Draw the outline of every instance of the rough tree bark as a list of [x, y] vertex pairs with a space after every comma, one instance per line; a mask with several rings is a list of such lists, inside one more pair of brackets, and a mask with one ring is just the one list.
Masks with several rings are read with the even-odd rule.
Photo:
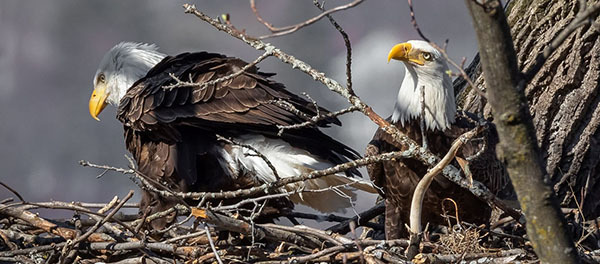
[[546, 173], [542, 163], [531, 117], [522, 88], [525, 81], [517, 66], [517, 60], [508, 24], [500, 1], [488, 1], [483, 4], [479, 4], [473, 0], [464, 0], [470, 12], [477, 37], [484, 77], [486, 81], [486, 94], [493, 113], [495, 117], [494, 122], [498, 130], [500, 142], [497, 147], [499, 157], [505, 160], [507, 169], [527, 221], [527, 233], [535, 251], [542, 263], [579, 263], [578, 255], [571, 237], [567, 232], [565, 220], [562, 215], [554, 194], [552, 190], [544, 181]]
[[[542, 161], [548, 173], [547, 179], [554, 189], [563, 206], [574, 208], [581, 207], [586, 219], [592, 219], [600, 216], [600, 187], [600, 132], [598, 128], [600, 124], [600, 81], [600, 18], [596, 18], [592, 25], [583, 26], [570, 35], [548, 60], [541, 70], [526, 87], [525, 94], [534, 123], [538, 144], [542, 152]], [[565, 0], [515, 0], [510, 3], [506, 11], [517, 56], [519, 68], [524, 72], [532, 66], [538, 53], [573, 20], [580, 8], [578, 3], [583, 1]], [[463, 109], [476, 112], [482, 109], [486, 117], [492, 117], [490, 105], [479, 97], [470, 87], [465, 87], [459, 97], [459, 102]], [[477, 57], [470, 68], [473, 80], [480, 89], [485, 89], [479, 61]], [[600, 2], [597, 0], [589, 0], [587, 6]]]

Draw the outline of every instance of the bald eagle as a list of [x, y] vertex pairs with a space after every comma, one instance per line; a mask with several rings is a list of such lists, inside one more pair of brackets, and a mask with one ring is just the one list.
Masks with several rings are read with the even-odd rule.
[[[215, 80], [241, 71], [247, 63], [239, 59], [208, 52], [185, 53], [174, 56], [167, 56], [159, 52], [155, 45], [125, 42], [117, 45], [108, 51], [102, 60], [93, 80], [94, 89], [89, 102], [90, 115], [96, 119], [106, 105], [118, 106], [117, 119], [123, 123], [126, 146], [136, 160], [139, 172], [156, 184], [178, 192], [201, 191], [230, 191], [276, 181], [278, 177], [292, 177], [315, 170], [324, 169], [359, 157], [357, 152], [321, 132], [316, 126], [285, 130], [280, 136], [278, 127], [295, 124], [308, 120], [319, 112], [325, 114], [327, 110], [315, 107], [312, 103], [286, 90], [285, 86], [270, 79], [274, 74], [263, 73], [253, 66], [236, 76], [219, 82]], [[350, 184], [354, 188], [338, 187], [347, 197], [332, 191], [302, 193], [290, 196], [288, 202], [304, 204], [322, 212], [342, 211], [350, 205], [348, 197], [354, 198], [356, 188], [376, 193], [369, 182], [350, 176], [361, 176], [355, 169], [347, 172], [283, 186], [279, 191], [312, 190]], [[144, 190], [139, 212], [158, 212], [173, 206], [177, 201]], [[162, 228], [173, 221], [174, 214], [167, 218], [151, 222], [152, 229]], [[340, 125], [340, 121], [334, 117], [320, 122], [317, 126]], [[177, 86], [175, 78], [183, 81], [197, 83]], [[221, 141], [218, 136], [232, 140]], [[260, 157], [255, 150], [267, 158]]]
[[[389, 53], [388, 62], [392, 59], [402, 61], [406, 70], [391, 117], [388, 120], [409, 137], [417, 142], [421, 142], [424, 134], [430, 151], [440, 157], [445, 155], [456, 138], [478, 125], [477, 117], [471, 114], [457, 111], [451, 78], [448, 74], [448, 65], [441, 53], [425, 41], [412, 40], [394, 46]], [[386, 206], [385, 219], [386, 239], [396, 239], [407, 235], [408, 231], [404, 225], [409, 223], [409, 217], [412, 194], [421, 177], [426, 174], [428, 167], [416, 159], [404, 159], [400, 161], [391, 160], [368, 166], [368, 173], [375, 185], [381, 187]], [[490, 217], [491, 209], [486, 203], [441, 175], [437, 175], [424, 196], [422, 219], [424, 223], [439, 224], [447, 224], [442, 216], [444, 199], [449, 198], [457, 203], [459, 220], [474, 223], [487, 223]], [[498, 193], [508, 185], [508, 178], [502, 164], [496, 157], [495, 146], [498, 142], [497, 134], [492, 124], [486, 124], [487, 128], [478, 137], [463, 146], [457, 157], [468, 162], [468, 170], [474, 179], [483, 182], [494, 192]], [[366, 155], [373, 155], [392, 151], [407, 150], [406, 146], [400, 146], [383, 130], [379, 129], [367, 147]], [[447, 214], [455, 216], [454, 207], [451, 203], [445, 205]], [[421, 127], [425, 129], [425, 133], [421, 133]]]

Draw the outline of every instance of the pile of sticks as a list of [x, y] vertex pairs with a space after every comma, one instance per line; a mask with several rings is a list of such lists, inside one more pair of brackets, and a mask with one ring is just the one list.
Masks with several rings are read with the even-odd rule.
[[[135, 193], [131, 191], [121, 199], [116, 197], [108, 203], [48, 202], [33, 203], [22, 201], [13, 202], [13, 198], [4, 199], [0, 206], [0, 262], [41, 263], [170, 263], [297, 263], [320, 262], [357, 263], [410, 263], [403, 253], [409, 244], [408, 240], [381, 240], [382, 226], [374, 220], [368, 220], [381, 216], [385, 208], [380, 204], [351, 218], [341, 216], [291, 212], [281, 216], [293, 219], [300, 218], [332, 222], [332, 226], [324, 230], [302, 225], [260, 224], [209, 207], [191, 208], [180, 206], [142, 218], [136, 214], [129, 214], [122, 212], [125, 208], [136, 208], [137, 204], [127, 202]], [[507, 263], [516, 259], [526, 259], [534, 257], [528, 249], [487, 249], [477, 252], [466, 252], [452, 251], [438, 239], [420, 242], [421, 253], [411, 260], [416, 263], [440, 263], [473, 260]], [[147, 230], [145, 223], [173, 212], [177, 211], [178, 215], [190, 215], [180, 222], [162, 230]], [[43, 214], [56, 215], [55, 210], [69, 210], [72, 217], [68, 219], [51, 219], [39, 215], [39, 209], [45, 209]], [[490, 237], [498, 234], [487, 233]]]

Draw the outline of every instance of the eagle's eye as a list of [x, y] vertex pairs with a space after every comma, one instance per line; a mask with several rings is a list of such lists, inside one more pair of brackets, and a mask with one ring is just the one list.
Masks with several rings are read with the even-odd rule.
[[427, 52], [423, 52], [422, 54], [423, 58], [424, 59], [428, 61], [431, 61], [433, 59], [431, 54]]
[[105, 83], [105, 75], [102, 73], [100, 73], [97, 78], [97, 81], [100, 83]]

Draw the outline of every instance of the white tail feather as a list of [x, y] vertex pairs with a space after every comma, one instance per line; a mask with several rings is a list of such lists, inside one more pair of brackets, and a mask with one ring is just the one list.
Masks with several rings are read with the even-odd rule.
[[[378, 193], [370, 182], [360, 179], [351, 178], [338, 174], [290, 184], [283, 187], [282, 191], [292, 192], [303, 189], [303, 193], [291, 195], [290, 200], [295, 203], [303, 204], [322, 212], [345, 212], [345, 208], [352, 206], [351, 201], [356, 200], [356, 193], [358, 189], [372, 193]], [[321, 170], [334, 166], [329, 162], [318, 159], [305, 150], [293, 147], [283, 140], [267, 138], [261, 135], [247, 135], [234, 139], [240, 143], [250, 145], [266, 157], [275, 168], [279, 177], [284, 178], [296, 176], [316, 170]], [[262, 158], [256, 156], [253, 150], [233, 145], [229, 152], [223, 150], [223, 156], [224, 168], [229, 168], [233, 170], [234, 174], [243, 171], [250, 171], [255, 172], [258, 182], [272, 182], [276, 181], [273, 171]]]

